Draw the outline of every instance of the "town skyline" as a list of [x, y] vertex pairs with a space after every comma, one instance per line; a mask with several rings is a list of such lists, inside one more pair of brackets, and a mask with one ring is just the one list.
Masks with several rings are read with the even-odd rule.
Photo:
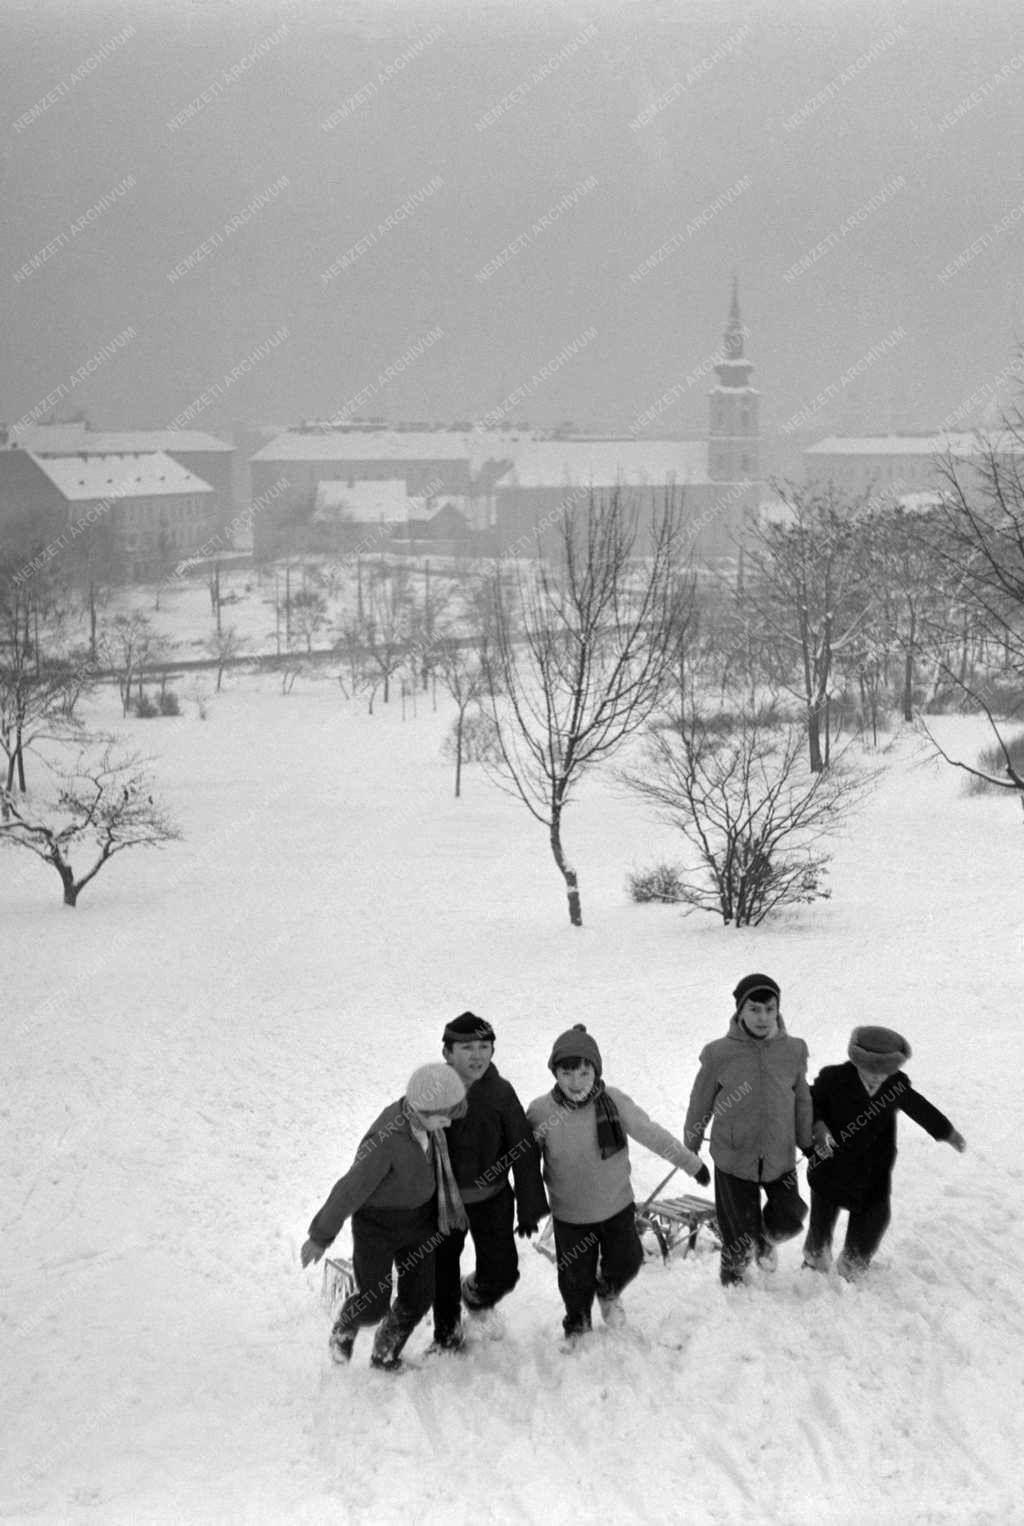
[[935, 428], [967, 403], [1008, 395], [1021, 333], [1020, 236], [1024, 213], [1012, 135], [1024, 77], [1024, 43], [1010, 7], [986, 0], [952, 23], [934, 4], [656, 6], [352, 5], [342, 15], [316, 0], [282, 6], [251, 4], [85, 5], [72, 15], [48, 2], [1, 18], [9, 219], [0, 418], [11, 428], [54, 398], [58, 418], [82, 410], [102, 428], [158, 428], [186, 415], [190, 426], [222, 432], [242, 420], [276, 424], [365, 412], [396, 422], [527, 418], [534, 427], [623, 430], [675, 387], [654, 433], [695, 438], [705, 431], [706, 385], [684, 379], [710, 366], [721, 340], [732, 277], [737, 275], [766, 439]]

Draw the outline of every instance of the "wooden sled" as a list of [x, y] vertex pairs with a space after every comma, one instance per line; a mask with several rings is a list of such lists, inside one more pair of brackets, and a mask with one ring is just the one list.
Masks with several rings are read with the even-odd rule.
[[355, 1283], [353, 1265], [348, 1259], [340, 1258], [326, 1258], [324, 1264], [322, 1290], [322, 1301], [328, 1313], [333, 1317], [347, 1297], [355, 1291]]
[[637, 1229], [643, 1241], [645, 1233], [653, 1235], [663, 1260], [667, 1262], [675, 1253], [683, 1257], [696, 1249], [702, 1230], [713, 1242], [713, 1247], [720, 1249], [722, 1242], [713, 1201], [694, 1195], [684, 1195], [676, 1198], [652, 1199], [637, 1210]]
[[[648, 1258], [653, 1259], [658, 1255], [667, 1263], [674, 1254], [683, 1257], [695, 1250], [702, 1232], [713, 1241], [713, 1248], [720, 1248], [722, 1243], [713, 1201], [694, 1195], [668, 1199], [649, 1199], [637, 1207], [636, 1222], [637, 1231], [643, 1243], [646, 1235], [653, 1236], [657, 1249]], [[537, 1250], [553, 1263], [557, 1262], [553, 1225], [550, 1217], [534, 1244]]]

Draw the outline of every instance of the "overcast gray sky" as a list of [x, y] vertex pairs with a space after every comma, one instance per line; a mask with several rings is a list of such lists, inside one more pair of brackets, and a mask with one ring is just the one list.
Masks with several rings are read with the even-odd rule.
[[[625, 425], [707, 360], [720, 340], [735, 270], [768, 431], [801, 411], [889, 336], [898, 336], [813, 414], [810, 427], [934, 424], [1009, 363], [1024, 329], [1021, 246], [1024, 223], [1024, 14], [1017, 3], [737, 3], [727, 0], [539, 5], [228, 0], [119, 4], [4, 0], [0, 14], [4, 155], [3, 367], [0, 418], [14, 424], [55, 394], [60, 415], [84, 407], [98, 426], [164, 425], [188, 412], [196, 428], [362, 411], [397, 418], [476, 419], [525, 387], [508, 417]], [[657, 422], [663, 432], [701, 432], [706, 416], [704, 379], [686, 386]], [[597, 334], [554, 366], [549, 363], [589, 329]]]

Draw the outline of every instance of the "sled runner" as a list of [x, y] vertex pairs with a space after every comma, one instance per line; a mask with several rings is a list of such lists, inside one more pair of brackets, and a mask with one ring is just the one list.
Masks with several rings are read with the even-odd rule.
[[720, 1248], [722, 1243], [713, 1202], [695, 1195], [684, 1195], [676, 1198], [652, 1199], [637, 1210], [637, 1228], [642, 1240], [646, 1231], [653, 1234], [663, 1259], [667, 1262], [675, 1252], [684, 1257], [696, 1248], [701, 1231], [705, 1230], [713, 1240], [715, 1248]]
[[348, 1296], [355, 1291], [355, 1281], [352, 1263], [344, 1258], [327, 1258], [324, 1263], [322, 1290], [322, 1300], [326, 1309], [332, 1316]]

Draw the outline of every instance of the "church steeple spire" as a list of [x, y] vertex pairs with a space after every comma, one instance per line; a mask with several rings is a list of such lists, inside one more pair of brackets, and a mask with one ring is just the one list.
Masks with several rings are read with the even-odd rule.
[[738, 278], [735, 273], [733, 276], [731, 301], [729, 315], [724, 337], [724, 352], [728, 359], [742, 359], [745, 333], [740, 314], [738, 294]]
[[715, 481], [744, 481], [758, 479], [759, 473], [758, 391], [749, 384], [753, 364], [744, 357], [744, 345], [748, 332], [741, 318], [738, 293], [738, 278], [734, 273], [729, 312], [719, 361], [714, 365], [718, 383], [710, 390], [709, 478]]
[[733, 388], [748, 386], [752, 364], [744, 358], [744, 342], [748, 332], [741, 319], [738, 292], [738, 278], [734, 273], [729, 313], [723, 339], [722, 359], [715, 367], [720, 386]]

